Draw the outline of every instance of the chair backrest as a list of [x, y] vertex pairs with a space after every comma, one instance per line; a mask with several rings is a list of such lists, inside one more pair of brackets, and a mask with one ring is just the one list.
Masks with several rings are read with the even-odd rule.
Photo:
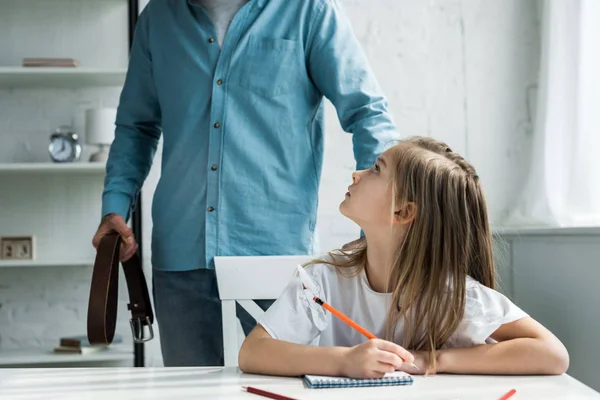
[[221, 298], [224, 354], [225, 366], [238, 366], [238, 353], [244, 338], [243, 332], [236, 314], [236, 302], [257, 320], [264, 312], [253, 300], [276, 300], [294, 275], [297, 264], [302, 264], [315, 258], [315, 256], [217, 256], [214, 260], [220, 300]]

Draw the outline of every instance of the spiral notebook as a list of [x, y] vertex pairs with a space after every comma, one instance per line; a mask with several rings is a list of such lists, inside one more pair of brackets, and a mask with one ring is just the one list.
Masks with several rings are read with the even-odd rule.
[[309, 388], [331, 388], [354, 387], [396, 386], [413, 384], [413, 377], [409, 374], [401, 371], [397, 371], [392, 373], [387, 373], [383, 378], [361, 379], [357, 379], [342, 377], [338, 377], [314, 375], [305, 375], [303, 378]]

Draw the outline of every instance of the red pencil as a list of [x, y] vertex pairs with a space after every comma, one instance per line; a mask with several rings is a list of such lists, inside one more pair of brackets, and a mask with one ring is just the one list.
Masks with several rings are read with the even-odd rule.
[[511, 390], [501, 397], [499, 400], [506, 400], [508, 399], [516, 393], [516, 391], [515, 389], [511, 389]]
[[260, 389], [248, 386], [246, 386], [242, 387], [242, 389], [247, 392], [259, 395], [264, 397], [273, 399], [278, 400], [296, 400], [296, 399], [289, 397], [270, 392]]

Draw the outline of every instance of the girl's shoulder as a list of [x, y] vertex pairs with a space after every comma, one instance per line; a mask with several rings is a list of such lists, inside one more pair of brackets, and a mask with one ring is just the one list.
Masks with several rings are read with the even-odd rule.
[[469, 320], [477, 320], [481, 322], [488, 322], [501, 320], [505, 321], [514, 320], [527, 315], [505, 295], [498, 291], [484, 285], [471, 277], [467, 277], [466, 290], [466, 297], [464, 319]]
[[338, 265], [339, 261], [344, 261], [339, 257], [343, 257], [341, 256], [335, 255], [335, 257], [328, 253], [327, 254], [315, 256], [314, 260], [310, 264], [305, 267], [305, 269], [308, 273], [316, 278], [331, 278], [336, 276], [338, 272], [336, 265]]
[[528, 315], [503, 294], [495, 290], [485, 286], [474, 279], [468, 277], [466, 285], [466, 298], [463, 318], [456, 331], [449, 339], [444, 347], [467, 347], [475, 345], [487, 343], [491, 335], [502, 325], [516, 321]]
[[320, 279], [327, 278], [335, 274], [335, 267], [327, 262], [331, 260], [329, 256], [319, 256], [314, 258], [316, 259], [312, 263], [304, 267], [307, 273], [313, 277], [313, 279]]
[[314, 263], [306, 266], [305, 269], [314, 281], [323, 283], [327, 285], [343, 285], [347, 283], [346, 281], [352, 281], [358, 277], [355, 268], [351, 267], [342, 266], [347, 259], [347, 257], [343, 255], [333, 254], [327, 254], [316, 257]]

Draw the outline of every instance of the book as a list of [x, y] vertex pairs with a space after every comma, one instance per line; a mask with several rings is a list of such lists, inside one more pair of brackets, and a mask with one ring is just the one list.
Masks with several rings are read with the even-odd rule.
[[53, 349], [53, 352], [59, 354], [86, 354], [95, 353], [99, 352], [104, 351], [110, 348], [107, 344], [103, 346], [99, 346], [81, 347], [82, 348], [63, 346], [58, 346]]
[[414, 381], [410, 374], [400, 371], [394, 371], [396, 372], [384, 374], [386, 375], [381, 378], [374, 378], [356, 379], [352, 378], [314, 375], [305, 375], [304, 380], [308, 387], [309, 388], [331, 388], [354, 387], [396, 386], [405, 385], [412, 385]]
[[[60, 338], [60, 346], [63, 347], [81, 348], [86, 347], [101, 347], [106, 345], [91, 345], [88, 340], [87, 335], [76, 335], [72, 336], [64, 337]], [[112, 342], [114, 344], [122, 342], [122, 336], [116, 333]]]
[[79, 64], [75, 59], [69, 58], [24, 58], [21, 66], [28, 67], [75, 67]]

